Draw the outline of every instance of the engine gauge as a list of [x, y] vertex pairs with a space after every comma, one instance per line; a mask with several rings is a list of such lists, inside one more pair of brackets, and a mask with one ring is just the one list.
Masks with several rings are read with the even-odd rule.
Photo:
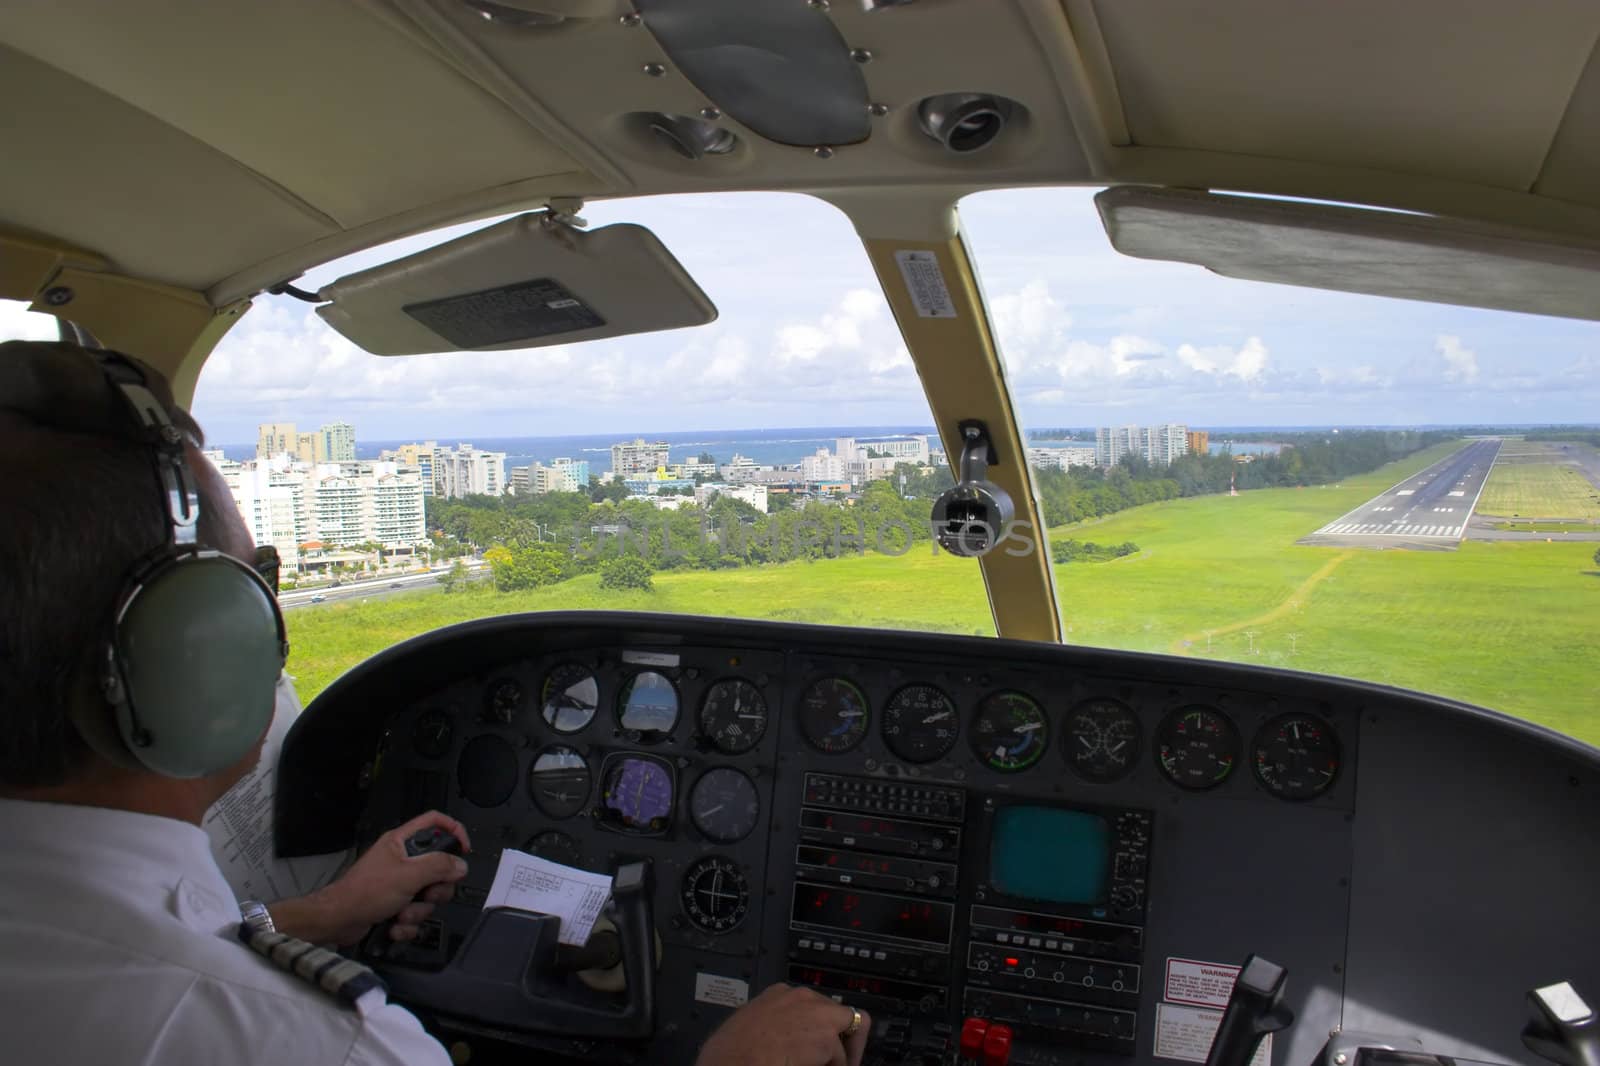
[[1239, 736], [1232, 722], [1218, 710], [1202, 705], [1191, 705], [1172, 712], [1163, 719], [1157, 732], [1157, 756], [1162, 769], [1173, 782], [1186, 789], [1203, 790], [1220, 784], [1231, 774], [1240, 754]]
[[643, 671], [629, 678], [621, 693], [618, 706], [619, 725], [625, 730], [661, 734], [670, 733], [676, 725], [679, 714], [679, 699], [677, 690], [672, 681], [663, 674], [653, 671]]
[[883, 734], [886, 744], [897, 757], [912, 763], [925, 763], [935, 761], [949, 752], [956, 742], [959, 732], [959, 717], [955, 705], [945, 693], [932, 685], [915, 684], [902, 687], [889, 699], [884, 712]]
[[729, 844], [742, 840], [756, 828], [760, 813], [760, 801], [758, 792], [751, 779], [737, 769], [723, 767], [710, 770], [700, 777], [691, 791], [689, 804], [691, 820], [697, 829], [709, 839], [718, 843]]
[[532, 799], [541, 811], [553, 819], [565, 819], [578, 813], [586, 806], [592, 782], [591, 771], [584, 757], [572, 747], [552, 746], [541, 752], [535, 759], [529, 773], [529, 788]]
[[748, 680], [729, 678], [717, 682], [707, 690], [699, 715], [699, 730], [721, 751], [727, 754], [739, 754], [751, 750], [762, 739], [768, 723], [767, 706], [758, 688]]
[[582, 856], [578, 845], [570, 836], [557, 830], [547, 829], [532, 836], [525, 844], [523, 850], [537, 857], [568, 866], [582, 868]]
[[1088, 781], [1102, 783], [1114, 781], [1129, 772], [1135, 764], [1140, 746], [1142, 731], [1139, 719], [1129, 707], [1116, 699], [1094, 698], [1076, 705], [1069, 713], [1065, 738], [1066, 754], [1075, 772]]
[[487, 809], [503, 805], [515, 791], [519, 774], [518, 758], [512, 746], [501, 736], [486, 733], [474, 737], [464, 745], [457, 762], [456, 780], [461, 795], [476, 806]]
[[1333, 784], [1340, 766], [1340, 752], [1337, 737], [1329, 724], [1315, 716], [1303, 713], [1288, 713], [1268, 721], [1256, 734], [1252, 744], [1252, 766], [1259, 782], [1277, 797], [1290, 800], [1306, 800], [1316, 797]]
[[1041, 758], [1047, 748], [1049, 737], [1048, 721], [1044, 711], [1034, 699], [1020, 692], [1000, 692], [989, 696], [980, 703], [972, 728], [971, 742], [976, 755], [991, 769], [1003, 772], [1019, 772], [1032, 766]]
[[575, 733], [587, 727], [595, 716], [599, 703], [599, 690], [597, 678], [588, 668], [578, 663], [567, 663], [556, 667], [546, 676], [541, 695], [541, 714], [545, 722], [557, 733]]
[[670, 823], [675, 791], [673, 773], [667, 763], [649, 756], [611, 756], [607, 761], [602, 777], [601, 823], [619, 831], [644, 835], [659, 835], [665, 832]]
[[705, 932], [715, 934], [726, 933], [739, 925], [749, 911], [750, 893], [748, 879], [733, 861], [713, 855], [699, 859], [685, 872], [681, 892], [681, 901], [686, 916], [691, 923]]
[[857, 746], [866, 735], [870, 718], [867, 700], [861, 689], [849, 680], [835, 677], [817, 681], [806, 690], [799, 708], [800, 727], [807, 741], [822, 752], [833, 754], [845, 752]]
[[423, 711], [418, 717], [412, 731], [412, 743], [416, 753], [429, 758], [440, 758], [449, 752], [453, 735], [453, 723], [451, 717], [443, 710], [433, 708]]
[[491, 683], [486, 692], [484, 712], [485, 720], [510, 725], [522, 707], [524, 696], [521, 684], [513, 678], [501, 678]]

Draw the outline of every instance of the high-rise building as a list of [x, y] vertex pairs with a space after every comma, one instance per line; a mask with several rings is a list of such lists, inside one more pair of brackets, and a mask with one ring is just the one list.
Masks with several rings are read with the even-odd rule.
[[265, 459], [282, 454], [295, 454], [298, 446], [298, 436], [295, 423], [270, 423], [258, 425], [258, 440], [255, 454], [258, 459]]
[[845, 458], [833, 454], [826, 448], [818, 448], [815, 453], [802, 459], [799, 466], [801, 480], [808, 482], [826, 482], [833, 483], [849, 480], [848, 464]]
[[435, 477], [438, 494], [446, 498], [457, 498], [472, 495], [504, 496], [507, 485], [505, 463], [506, 453], [481, 451], [466, 443], [461, 443], [453, 450], [441, 449], [436, 452], [434, 462]]
[[225, 461], [217, 465], [256, 544], [273, 544], [287, 568], [299, 566], [299, 545], [316, 542], [335, 547], [370, 542], [393, 546], [418, 544], [426, 540], [422, 481], [416, 471], [388, 461], [311, 465], [279, 455], [272, 459], [240, 464]]
[[436, 441], [400, 445], [397, 449], [387, 449], [380, 452], [379, 459], [385, 461], [392, 461], [404, 466], [416, 469], [420, 475], [425, 495], [430, 496], [438, 494], [435, 459], [440, 450]]
[[324, 461], [333, 462], [352, 462], [356, 460], [354, 427], [347, 423], [338, 422], [322, 426], [318, 434], [321, 439]]
[[1195, 454], [1205, 455], [1209, 453], [1209, 431], [1197, 430], [1191, 430], [1186, 434], [1188, 451]]
[[1096, 430], [1095, 462], [1097, 466], [1112, 467], [1130, 455], [1139, 456], [1153, 465], [1164, 466], [1185, 454], [1188, 449], [1187, 427], [1179, 423], [1143, 427], [1132, 425], [1120, 427], [1102, 427]]
[[616, 476], [623, 477], [652, 473], [669, 462], [670, 449], [666, 442], [647, 442], [639, 438], [634, 441], [614, 444], [611, 448], [611, 470]]
[[298, 433], [296, 437], [295, 457], [301, 462], [311, 464], [319, 464], [329, 461], [324, 446], [324, 439], [320, 433]]

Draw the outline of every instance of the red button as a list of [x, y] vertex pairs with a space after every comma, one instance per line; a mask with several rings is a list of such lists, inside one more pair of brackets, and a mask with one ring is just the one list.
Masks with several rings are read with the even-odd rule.
[[959, 1045], [961, 1059], [976, 1062], [981, 1058], [986, 1034], [989, 1029], [989, 1023], [982, 1018], [970, 1017], [963, 1022]]
[[989, 1026], [983, 1042], [983, 1066], [1007, 1066], [1011, 1052], [1012, 1032], [1008, 1025], [994, 1024]]

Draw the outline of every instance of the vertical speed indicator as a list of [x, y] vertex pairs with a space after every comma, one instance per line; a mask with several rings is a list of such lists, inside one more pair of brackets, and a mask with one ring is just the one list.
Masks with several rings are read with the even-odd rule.
[[1186, 789], [1203, 790], [1220, 785], [1232, 772], [1240, 756], [1240, 739], [1232, 722], [1218, 710], [1202, 705], [1190, 705], [1171, 712], [1162, 720], [1157, 733], [1157, 757], [1162, 769], [1174, 783]]

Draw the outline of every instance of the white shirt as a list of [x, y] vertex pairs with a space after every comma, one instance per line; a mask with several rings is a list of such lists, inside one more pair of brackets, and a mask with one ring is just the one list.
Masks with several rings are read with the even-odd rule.
[[122, 811], [0, 799], [0, 837], [7, 851], [0, 865], [0, 998], [6, 1022], [0, 1059], [17, 1066], [217, 1063], [221, 1066], [447, 1066], [448, 1055], [410, 1013], [370, 992], [356, 1008], [349, 1008], [304, 980], [283, 971], [236, 939], [238, 904], [218, 869], [203, 830], [179, 821]]

